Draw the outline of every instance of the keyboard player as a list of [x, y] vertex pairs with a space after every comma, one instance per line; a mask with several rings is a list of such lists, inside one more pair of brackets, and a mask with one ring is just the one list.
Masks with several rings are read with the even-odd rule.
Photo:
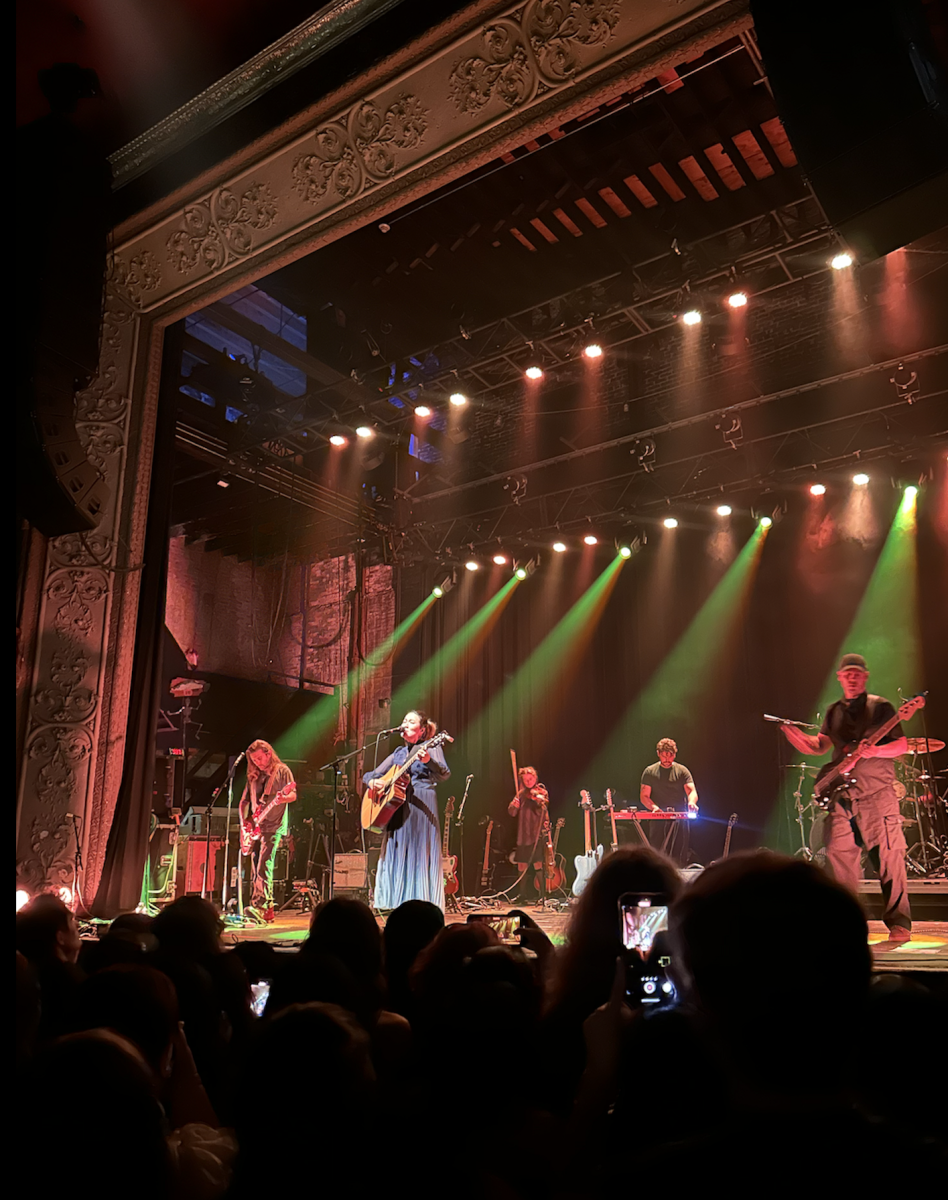
[[[674, 740], [666, 737], [659, 741], [656, 748], [658, 760], [643, 770], [640, 785], [640, 801], [647, 810], [697, 813], [699, 807], [697, 790], [691, 773], [683, 764], [676, 762], [678, 748]], [[683, 866], [688, 864], [690, 852], [689, 820], [670, 822], [642, 822], [649, 830], [650, 841], [668, 853]]]

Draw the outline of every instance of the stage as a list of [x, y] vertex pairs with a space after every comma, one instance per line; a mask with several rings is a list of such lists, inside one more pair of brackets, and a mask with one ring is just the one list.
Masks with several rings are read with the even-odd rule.
[[[886, 928], [880, 921], [869, 921], [869, 940], [874, 949], [874, 964], [877, 971], [948, 971], [948, 920], [923, 920], [914, 922], [912, 941], [895, 949], [875, 953], [875, 948], [886, 940]], [[239, 928], [229, 925], [223, 935], [225, 944], [232, 945], [242, 941], [268, 941], [281, 950], [293, 950], [306, 938], [311, 913], [293, 910], [280, 913], [272, 924]], [[559, 911], [538, 906], [523, 906], [523, 911], [529, 914], [556, 944], [565, 943], [569, 914], [568, 907]], [[446, 924], [464, 922], [470, 913], [489, 911], [494, 916], [509, 911], [507, 906], [488, 906], [472, 898], [463, 902], [462, 911], [446, 913]], [[948, 900], [948, 881], [937, 881], [944, 900]], [[806, 935], [805, 921], [801, 917], [800, 938]], [[378, 916], [379, 925], [384, 927], [384, 917]], [[925, 885], [931, 889], [933, 882]]]

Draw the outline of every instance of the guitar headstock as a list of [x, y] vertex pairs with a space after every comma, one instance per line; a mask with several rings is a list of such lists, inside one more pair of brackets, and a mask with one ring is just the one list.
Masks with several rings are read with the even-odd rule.
[[897, 714], [899, 721], [907, 720], [916, 712], [925, 706], [926, 700], [925, 693], [921, 693], [904, 702], [899, 708]]
[[455, 805], [455, 796], [449, 796], [446, 802], [445, 809], [445, 817], [449, 818], [453, 816]]
[[613, 794], [612, 789], [607, 788], [605, 792], [605, 801], [607, 809], [614, 809]]
[[592, 809], [593, 806], [591, 796], [588, 790], [581, 790], [581, 798], [580, 807], [584, 809]]
[[561, 817], [557, 819], [554, 832], [559, 832], [565, 825], [565, 818]]

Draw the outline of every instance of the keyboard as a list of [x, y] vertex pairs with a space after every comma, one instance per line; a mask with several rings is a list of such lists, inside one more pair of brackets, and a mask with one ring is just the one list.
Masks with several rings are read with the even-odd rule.
[[626, 820], [645, 821], [654, 820], [675, 821], [696, 819], [698, 814], [692, 810], [679, 811], [621, 810], [617, 810], [614, 815], [616, 820]]

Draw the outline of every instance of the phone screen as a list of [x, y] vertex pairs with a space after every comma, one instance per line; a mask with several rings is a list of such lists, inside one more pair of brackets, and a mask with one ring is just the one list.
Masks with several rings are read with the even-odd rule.
[[496, 916], [485, 913], [471, 914], [467, 917], [468, 922], [480, 921], [489, 925], [498, 935], [501, 942], [506, 945], [520, 945], [520, 930], [521, 920], [519, 916]]
[[619, 898], [620, 937], [626, 953], [627, 971], [626, 995], [628, 1003], [656, 1008], [670, 1007], [677, 1003], [678, 995], [674, 980], [670, 972], [671, 960], [667, 939], [668, 921], [668, 907], [664, 896], [628, 893]]
[[271, 980], [267, 979], [262, 979], [257, 982], [251, 984], [252, 1002], [252, 1010], [255, 1016], [262, 1017], [265, 1010], [271, 987]]

